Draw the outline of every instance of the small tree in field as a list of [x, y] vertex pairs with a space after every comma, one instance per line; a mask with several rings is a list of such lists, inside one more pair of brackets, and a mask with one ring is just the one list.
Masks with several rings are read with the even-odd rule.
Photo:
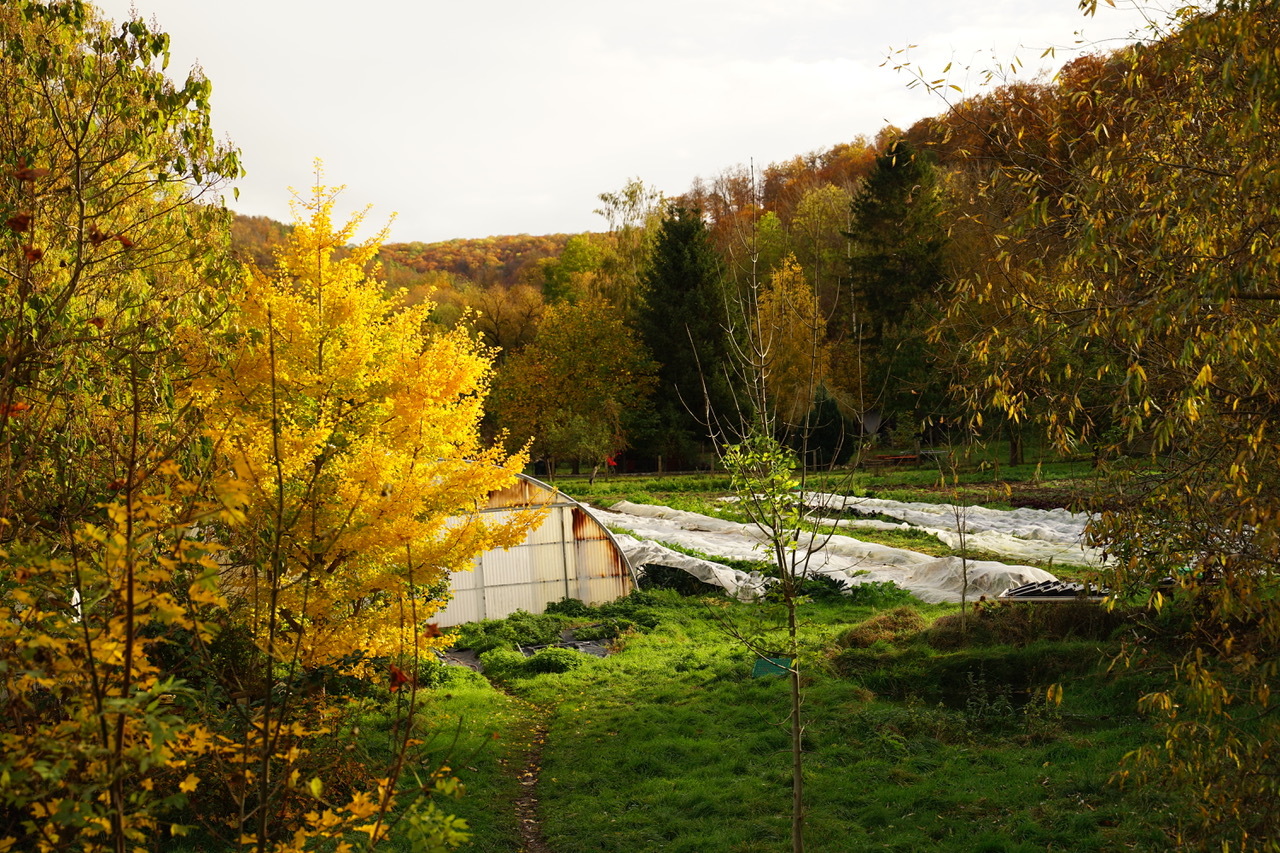
[[[803, 523], [806, 513], [799, 490], [802, 478], [796, 476], [798, 461], [792, 453], [773, 437], [756, 434], [725, 448], [721, 461], [731, 474], [733, 489], [744, 503], [748, 515], [765, 536], [769, 559], [777, 568], [776, 584], [770, 593], [780, 598], [785, 608], [786, 631], [785, 656], [789, 659], [788, 670], [790, 709], [788, 724], [792, 765], [792, 849], [798, 853], [803, 850], [804, 807], [803, 738], [804, 728], [797, 609], [800, 601], [810, 550], [802, 545], [801, 539], [812, 540]], [[767, 658], [777, 653], [767, 640], [748, 637], [745, 633], [731, 629], [756, 655]]]
[[[737, 297], [728, 302], [731, 379], [720, 383], [738, 389], [735, 419], [725, 416], [729, 409], [708, 407], [721, 451], [721, 463], [730, 471], [740, 507], [761, 533], [777, 578], [771, 595], [779, 599], [785, 611], [785, 654], [790, 660], [788, 671], [790, 710], [787, 723], [790, 735], [792, 770], [791, 836], [793, 853], [804, 850], [803, 704], [798, 614], [812, 556], [830, 535], [818, 533], [811, 520], [815, 513], [806, 503], [814, 472], [807, 464], [817, 425], [815, 421], [817, 391], [830, 365], [825, 324], [814, 287], [793, 258], [786, 258], [767, 283], [753, 276], [737, 288]], [[760, 657], [771, 657], [772, 645], [731, 625], [728, 629]]]

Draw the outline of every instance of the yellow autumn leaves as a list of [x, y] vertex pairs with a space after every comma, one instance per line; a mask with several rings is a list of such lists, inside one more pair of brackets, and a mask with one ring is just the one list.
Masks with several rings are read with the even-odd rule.
[[239, 312], [223, 338], [193, 353], [193, 360], [219, 364], [196, 381], [191, 392], [205, 414], [209, 437], [248, 494], [245, 524], [229, 531], [226, 592], [243, 605], [248, 623], [278, 659], [296, 655], [301, 666], [319, 665], [359, 650], [376, 657], [413, 648], [413, 636], [442, 601], [419, 595], [411, 608], [409, 591], [438, 588], [449, 572], [465, 568], [479, 551], [519, 541], [528, 519], [495, 528], [472, 517], [489, 492], [508, 483], [521, 462], [483, 445], [478, 431], [491, 356], [461, 331], [432, 332], [426, 304], [401, 308], [370, 269], [381, 237], [349, 248], [360, 217], [336, 228], [331, 219], [337, 190], [317, 184], [295, 210], [301, 221], [278, 253], [275, 271], [250, 270]]
[[[348, 249], [357, 220], [336, 228], [330, 218], [338, 190], [317, 184], [298, 210], [302, 220], [280, 252], [274, 270], [248, 269], [221, 325], [174, 333], [187, 375], [170, 379], [174, 407], [199, 424], [192, 445], [176, 448], [153, 442], [149, 411], [136, 404], [123, 432], [132, 436], [130, 475], [115, 486], [119, 497], [70, 532], [69, 549], [15, 541], [3, 557], [9, 583], [0, 598], [0, 684], [9, 718], [0, 729], [0, 780], [15, 820], [0, 849], [114, 849], [118, 843], [148, 846], [183, 808], [258, 850], [302, 850], [354, 831], [380, 842], [389, 832], [383, 818], [402, 792], [421, 825], [460, 843], [466, 826], [429, 807], [430, 790], [398, 791], [395, 778], [381, 781], [372, 794], [356, 787], [321, 811], [298, 812], [298, 801], [324, 801], [313, 750], [336, 733], [329, 721], [341, 717], [339, 704], [297, 692], [317, 671], [385, 677], [388, 659], [406, 668], [446, 640], [426, 626], [447, 595], [449, 573], [469, 567], [475, 553], [520, 541], [537, 513], [505, 515], [495, 524], [476, 513], [492, 491], [508, 485], [522, 462], [484, 444], [479, 431], [492, 355], [460, 331], [441, 332], [430, 326], [427, 306], [402, 307], [375, 274], [376, 239]], [[220, 675], [215, 647], [240, 637], [251, 645]]]
[[814, 288], [805, 278], [805, 273], [793, 255], [787, 255], [760, 292], [753, 329], [758, 365], [766, 390], [782, 423], [788, 426], [798, 425], [813, 408], [818, 388], [829, 378], [831, 363], [831, 346], [825, 339], [825, 321]]
[[[299, 204], [300, 223], [271, 269], [242, 269], [229, 252], [227, 212], [207, 202], [241, 172], [237, 154], [212, 140], [207, 81], [197, 73], [177, 82], [163, 77], [169, 39], [139, 19], [112, 25], [87, 4], [60, 0], [6, 0], [0, 17], [0, 228], [0, 615], [0, 850], [152, 850], [190, 825], [214, 838], [264, 851], [336, 846], [373, 820], [372, 843], [386, 837], [385, 817], [433, 794], [397, 778], [400, 768], [422, 762], [412, 690], [396, 693], [400, 753], [392, 764], [334, 767], [333, 744], [355, 736], [353, 697], [396, 666], [410, 674], [440, 633], [421, 630], [448, 592], [447, 576], [481, 550], [520, 538], [525, 518], [495, 528], [476, 519], [476, 505], [510, 481], [519, 462], [486, 448], [477, 431], [488, 382], [489, 354], [462, 335], [435, 331], [424, 307], [406, 308], [381, 284], [372, 265], [377, 240], [351, 247], [356, 222], [336, 227], [331, 216], [336, 191], [319, 185]], [[424, 826], [458, 841], [458, 823], [416, 808]], [[324, 802], [301, 782], [322, 777]]]

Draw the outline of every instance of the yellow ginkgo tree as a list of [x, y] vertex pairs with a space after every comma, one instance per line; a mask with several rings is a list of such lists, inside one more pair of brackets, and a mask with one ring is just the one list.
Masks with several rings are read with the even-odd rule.
[[456, 783], [438, 774], [424, 787], [404, 789], [397, 781], [417, 736], [414, 693], [409, 700], [396, 761], [377, 781], [377, 796], [357, 790], [350, 806], [310, 813], [291, 845], [277, 846], [301, 789], [325, 803], [331, 795], [321, 778], [303, 779], [316, 769], [311, 749], [337, 736], [342, 703], [324, 700], [325, 673], [390, 676], [392, 689], [411, 683], [419, 657], [445, 641], [429, 622], [447, 595], [450, 572], [469, 567], [476, 554], [493, 547], [515, 545], [538, 519], [537, 512], [494, 515], [480, 512], [491, 492], [510, 484], [522, 460], [483, 443], [479, 429], [492, 355], [463, 331], [439, 332], [428, 322], [429, 304], [405, 305], [379, 281], [374, 257], [385, 234], [352, 246], [360, 215], [337, 227], [331, 217], [339, 189], [322, 185], [318, 168], [316, 185], [294, 207], [299, 222], [277, 253], [274, 269], [249, 268], [240, 300], [219, 336], [189, 343], [194, 376], [191, 403], [203, 413], [213, 464], [231, 474], [245, 496], [242, 523], [201, 532], [225, 545], [219, 580], [233, 627], [251, 636], [259, 652], [253, 673], [224, 688], [241, 702], [227, 729], [228, 741], [241, 744], [215, 756], [216, 775], [224, 780], [230, 809], [206, 822], [211, 831], [222, 825], [253, 849], [305, 849], [307, 835], [334, 836], [358, 829], [374, 844], [386, 835], [393, 802], [408, 797], [412, 812], [449, 837], [438, 849], [461, 843], [465, 824], [436, 811], [427, 800]]
[[275, 270], [249, 270], [242, 303], [223, 341], [205, 354], [222, 362], [197, 383], [195, 391], [217, 453], [242, 482], [249, 497], [246, 524], [231, 531], [223, 587], [263, 649], [276, 661], [292, 661], [307, 669], [345, 658], [386, 656], [408, 648], [439, 604], [450, 572], [467, 567], [479, 551], [520, 540], [531, 519], [486, 525], [476, 511], [491, 491], [509, 483], [522, 462], [482, 443], [479, 427], [490, 371], [491, 355], [461, 332], [435, 332], [428, 322], [429, 305], [401, 306], [377, 277], [373, 261], [383, 236], [349, 247], [362, 216], [335, 227], [331, 215], [339, 190], [317, 184], [294, 208], [300, 222], [278, 252]]

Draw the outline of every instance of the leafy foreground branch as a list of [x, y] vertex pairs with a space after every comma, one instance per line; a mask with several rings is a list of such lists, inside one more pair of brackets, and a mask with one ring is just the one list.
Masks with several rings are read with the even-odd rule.
[[[976, 99], [956, 111], [983, 151], [964, 166], [977, 188], [967, 220], [987, 238], [983, 262], [958, 281], [950, 320], [972, 330], [963, 353], [973, 373], [964, 385], [976, 418], [984, 411], [1041, 423], [1064, 451], [1091, 446], [1098, 464], [1092, 535], [1113, 557], [1105, 581], [1121, 601], [1139, 600], [1182, 621], [1183, 645], [1176, 680], [1149, 694], [1144, 706], [1162, 719], [1163, 745], [1138, 752], [1124, 772], [1140, 784], [1178, 785], [1195, 796], [1194, 806], [1178, 817], [1180, 844], [1223, 851], [1280, 851], [1280, 776], [1276, 772], [1280, 717], [1275, 687], [1280, 657], [1280, 429], [1275, 415], [1280, 409], [1280, 310], [1266, 295], [1275, 288], [1280, 81], [1271, 34], [1280, 26], [1280, 6], [1273, 0], [1246, 0], [1179, 9], [1162, 39], [1126, 47], [1046, 89], [1004, 90], [1013, 108], [984, 116], [996, 99]], [[1140, 635], [1131, 650], [1139, 658], [1148, 650]]]

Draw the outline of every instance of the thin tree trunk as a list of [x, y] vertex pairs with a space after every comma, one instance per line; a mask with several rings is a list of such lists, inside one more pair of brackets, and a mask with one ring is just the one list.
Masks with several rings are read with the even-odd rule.
[[1021, 425], [1009, 421], [1008, 425], [1009, 449], [1009, 466], [1018, 466], [1024, 464], [1025, 459], [1022, 429]]
[[[801, 711], [802, 701], [800, 687], [799, 656], [792, 658], [790, 677], [791, 707], [791, 735], [793, 782], [792, 829], [792, 853], [804, 853], [804, 783], [802, 741], [803, 735]], [[794, 631], [794, 604], [791, 612], [792, 628]]]

